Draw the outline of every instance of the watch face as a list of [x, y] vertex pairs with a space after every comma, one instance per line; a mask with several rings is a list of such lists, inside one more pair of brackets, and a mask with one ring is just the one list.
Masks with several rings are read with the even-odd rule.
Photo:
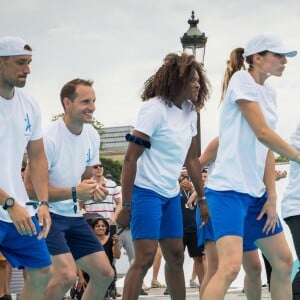
[[6, 209], [13, 206], [14, 204], [14, 200], [15, 202], [14, 198], [7, 198], [5, 201], [4, 206], [3, 204], [3, 209], [7, 210]]
[[6, 201], [6, 205], [10, 207], [11, 206], [14, 204], [14, 199], [12, 198], [8, 198]]

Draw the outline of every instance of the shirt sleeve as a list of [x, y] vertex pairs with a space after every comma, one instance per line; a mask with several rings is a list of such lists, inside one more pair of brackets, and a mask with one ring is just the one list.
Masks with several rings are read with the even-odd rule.
[[191, 125], [192, 135], [193, 137], [197, 135], [197, 113], [195, 112], [194, 111], [192, 117], [191, 121]]
[[54, 154], [55, 148], [54, 143], [51, 143], [51, 140], [49, 138], [45, 137], [43, 139], [45, 152], [48, 164], [48, 171], [50, 171], [55, 163], [54, 160], [55, 156], [55, 152]]
[[295, 131], [292, 135], [291, 137], [291, 141], [292, 145], [293, 145], [298, 149], [300, 149], [300, 122], [299, 122], [297, 127]]
[[[31, 141], [37, 140], [41, 138], [42, 138], [42, 134], [41, 119], [41, 114], [39, 105], [34, 101], [32, 101], [34, 106], [33, 107], [34, 122], [33, 125], [34, 125], [32, 129]], [[31, 121], [29, 115], [27, 114], [29, 125], [31, 125], [30, 123]]]
[[151, 99], [153, 100], [149, 100], [143, 104], [138, 114], [137, 122], [135, 128], [135, 130], [139, 131], [151, 137], [158, 128], [160, 128], [163, 122], [163, 111], [164, 113], [163, 105], [167, 105], [163, 103], [162, 103], [157, 99]]
[[242, 71], [234, 74], [232, 77], [229, 88], [231, 94], [230, 99], [235, 102], [239, 100], [245, 100], [258, 102], [258, 96], [259, 98], [257, 87], [255, 82], [252, 77], [247, 73], [249, 72]]
[[117, 186], [117, 184], [113, 191], [113, 196], [114, 200], [121, 200], [121, 190], [120, 186]]
[[90, 129], [91, 133], [90, 132], [92, 141], [91, 143], [92, 149], [92, 155], [91, 159], [88, 164], [88, 166], [92, 166], [98, 164], [99, 162], [100, 141], [100, 137], [98, 131], [94, 128], [92, 126], [88, 129]]

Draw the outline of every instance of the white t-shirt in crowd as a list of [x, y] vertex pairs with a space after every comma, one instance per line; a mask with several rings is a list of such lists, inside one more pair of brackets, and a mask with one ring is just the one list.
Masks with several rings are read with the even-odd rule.
[[[81, 182], [81, 177], [87, 166], [91, 166], [99, 163], [99, 157], [100, 137], [97, 131], [89, 124], [84, 124], [83, 129], [80, 135], [75, 135], [70, 132], [62, 118], [60, 118], [52, 124], [46, 133], [44, 139], [45, 149], [48, 161], [49, 179], [49, 185], [58, 188], [70, 188], [77, 185]], [[54, 202], [50, 202], [50, 212], [60, 215], [70, 217], [82, 215], [77, 206], [77, 214], [74, 213], [74, 203], [72, 199]]]
[[[300, 215], [300, 165], [292, 160], [290, 163], [289, 180], [288, 184], [283, 195], [283, 199], [281, 203], [281, 210], [282, 218], [286, 218], [292, 216]], [[300, 152], [300, 122], [291, 137], [291, 142], [294, 147]]]
[[185, 101], [180, 109], [174, 105], [170, 106], [160, 98], [156, 97], [144, 102], [139, 112], [135, 130], [144, 133], [150, 137], [151, 146], [150, 150], [146, 148], [138, 160], [137, 165], [137, 172], [135, 181], [135, 185], [143, 188], [150, 189], [163, 196], [170, 198], [176, 196], [179, 192], [178, 178], [189, 148], [191, 143], [192, 137], [196, 135], [197, 131], [196, 122], [197, 115], [190, 101]]
[[[25, 204], [29, 199], [22, 180], [21, 173], [22, 161], [25, 150], [27, 146], [28, 142], [40, 139], [42, 138], [41, 121], [40, 109], [37, 103], [21, 89], [15, 87], [15, 92], [13, 98], [9, 100], [0, 97], [0, 153], [1, 161], [0, 184], [0, 188], [2, 189], [17, 201], [21, 205], [25, 207]], [[0, 220], [11, 222], [8, 213], [0, 205]], [[36, 210], [31, 206], [26, 206], [27, 210], [32, 217]]]
[[221, 191], [233, 190], [234, 191], [248, 194], [255, 197], [259, 197], [263, 195], [265, 191], [265, 186], [263, 182], [263, 178], [266, 158], [268, 148], [258, 141], [253, 131], [239, 109], [236, 101], [241, 99], [251, 101], [258, 102], [267, 123], [270, 128], [275, 129], [278, 117], [277, 115], [276, 94], [275, 90], [267, 84], [261, 85], [256, 83], [248, 71], [238, 71], [232, 76], [226, 93], [224, 99], [220, 116], [219, 135], [219, 146], [214, 169], [208, 179], [207, 187], [214, 190]]
[[85, 209], [87, 213], [97, 213], [101, 215], [102, 215], [108, 222], [113, 214], [114, 214], [116, 206], [116, 203], [118, 200], [121, 201], [121, 189], [114, 181], [104, 178], [104, 182], [106, 187], [108, 191], [108, 195], [106, 197], [103, 201], [95, 203], [95, 202], [91, 200], [85, 202]]

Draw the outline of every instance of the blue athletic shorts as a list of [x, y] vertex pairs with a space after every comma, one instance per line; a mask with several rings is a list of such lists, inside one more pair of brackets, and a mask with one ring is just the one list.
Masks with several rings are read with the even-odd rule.
[[259, 222], [256, 219], [267, 199], [267, 194], [266, 194], [259, 198], [253, 197], [247, 194], [233, 191], [216, 191], [206, 188], [205, 192], [210, 213], [215, 237], [216, 240], [223, 236], [230, 235], [242, 236], [243, 240], [243, 251], [251, 251], [257, 249], [255, 242], [257, 239], [264, 238], [277, 234], [283, 230], [281, 223], [276, 228], [274, 233], [265, 234], [262, 231], [266, 221], [266, 214]]
[[151, 190], [134, 186], [133, 191], [131, 218], [130, 227], [133, 240], [142, 239], [147, 239], [158, 240], [168, 238], [183, 238], [183, 225], [181, 208], [180, 195], [178, 195], [172, 198], [167, 198]]
[[249, 206], [244, 225], [244, 234], [243, 247], [244, 251], [251, 251], [257, 249], [255, 241], [259, 239], [269, 237], [279, 233], [283, 231], [283, 227], [278, 217], [279, 222], [277, 227], [275, 229], [274, 233], [268, 233], [268, 235], [262, 232], [264, 226], [267, 219], [266, 215], [263, 216], [261, 220], [256, 220], [257, 217], [262, 209], [264, 205], [267, 200], [267, 192], [262, 197], [258, 198], [254, 198], [252, 204]]
[[206, 241], [215, 241], [214, 233], [213, 230], [212, 226], [211, 217], [209, 220], [203, 227], [200, 213], [200, 206], [198, 203], [196, 206], [196, 218], [197, 232], [198, 242], [198, 246], [202, 246], [204, 245]]
[[57, 255], [65, 253], [72, 253], [75, 260], [77, 260], [87, 255], [100, 251], [104, 251], [102, 246], [97, 238], [91, 228], [83, 217], [70, 217], [62, 216], [55, 214], [51, 213], [52, 225], [50, 231], [46, 240], [49, 251], [52, 256]]
[[[14, 224], [12, 223], [0, 221], [0, 250], [14, 268], [42, 268], [50, 265], [51, 261], [50, 257], [45, 240], [44, 239], [38, 240], [36, 235], [31, 236], [25, 235], [21, 235], [16, 229]], [[36, 217], [31, 217], [37, 229], [38, 234], [41, 230]]]

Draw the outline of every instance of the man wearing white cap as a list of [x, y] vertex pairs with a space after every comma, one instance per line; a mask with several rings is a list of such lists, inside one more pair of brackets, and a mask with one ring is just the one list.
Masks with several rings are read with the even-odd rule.
[[[41, 300], [50, 277], [51, 261], [44, 238], [47, 236], [51, 223], [48, 207], [48, 186], [47, 163], [42, 138], [40, 110], [36, 102], [21, 89], [26, 83], [27, 76], [30, 72], [30, 65], [32, 52], [31, 47], [22, 39], [14, 37], [1, 37], [0, 42], [0, 152], [2, 172], [0, 174], [0, 250], [6, 257], [13, 267], [26, 268], [28, 276], [20, 299]], [[31, 205], [26, 205], [29, 200], [21, 176], [22, 161], [25, 150], [27, 150], [29, 161], [28, 167], [32, 172], [34, 185], [40, 205], [35, 218], [35, 208]]]

